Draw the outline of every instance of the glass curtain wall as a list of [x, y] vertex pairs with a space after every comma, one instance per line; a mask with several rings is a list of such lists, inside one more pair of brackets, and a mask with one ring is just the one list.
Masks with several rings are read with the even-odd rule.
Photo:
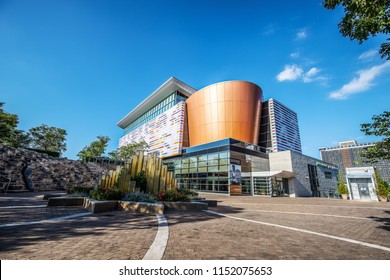
[[[236, 165], [240, 165], [241, 172], [244, 173], [269, 170], [268, 157], [262, 148], [252, 145], [251, 149], [248, 149], [249, 144], [228, 138], [217, 141], [197, 146], [184, 149], [183, 156], [169, 159], [164, 159], [164, 164], [167, 164], [168, 170], [174, 172], [179, 188], [187, 188], [202, 192], [229, 193], [230, 179], [230, 173], [231, 162], [235, 162]], [[254, 178], [254, 185], [255, 194], [264, 194], [268, 195], [270, 192], [269, 179], [263, 178]], [[251, 194], [251, 181], [249, 177], [243, 177], [241, 182], [243, 194]]]
[[[253, 195], [258, 195], [271, 196], [272, 192], [271, 178], [269, 177], [252, 177], [254, 188]], [[242, 180], [242, 193], [244, 194], [251, 195], [251, 178], [249, 177], [243, 177]]]
[[208, 192], [215, 192], [228, 193], [229, 179], [228, 173], [229, 161], [229, 157], [230, 155], [228, 151], [201, 155], [184, 158], [178, 158], [166, 161], [168, 164], [168, 170], [174, 170], [178, 185], [179, 188], [186, 188], [193, 189], [197, 191]]

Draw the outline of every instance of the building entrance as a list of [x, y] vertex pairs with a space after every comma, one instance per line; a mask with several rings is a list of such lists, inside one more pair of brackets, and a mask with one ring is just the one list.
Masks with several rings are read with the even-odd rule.
[[289, 190], [288, 183], [288, 179], [282, 178], [272, 178], [272, 196], [289, 196]]
[[370, 194], [369, 191], [368, 183], [366, 182], [358, 182], [358, 189], [361, 200], [371, 200]]

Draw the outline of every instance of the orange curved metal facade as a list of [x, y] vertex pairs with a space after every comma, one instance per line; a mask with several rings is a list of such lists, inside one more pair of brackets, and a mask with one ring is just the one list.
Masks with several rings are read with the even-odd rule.
[[242, 141], [258, 145], [262, 92], [260, 87], [252, 83], [244, 81], [227, 81], [208, 86], [194, 93], [186, 100], [188, 117], [189, 142], [190, 146], [194, 146], [227, 138], [233, 138]]

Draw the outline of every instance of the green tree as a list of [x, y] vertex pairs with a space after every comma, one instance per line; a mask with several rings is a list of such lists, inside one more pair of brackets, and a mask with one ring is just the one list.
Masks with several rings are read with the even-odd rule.
[[361, 124], [361, 131], [365, 133], [365, 135], [371, 135], [384, 137], [383, 139], [375, 143], [374, 147], [368, 147], [365, 151], [361, 153], [361, 157], [362, 156], [366, 157], [369, 161], [374, 162], [378, 159], [390, 159], [390, 111], [383, 111], [385, 112], [379, 115], [374, 115], [372, 118], [373, 122], [369, 123]]
[[5, 103], [1, 102], [0, 103], [0, 142], [8, 146], [16, 146], [16, 142], [17, 127], [19, 120], [18, 116], [15, 114], [11, 114], [4, 111], [2, 107], [3, 107]]
[[15, 114], [11, 114], [4, 111], [2, 107], [6, 104], [0, 101], [0, 143], [8, 146], [15, 147], [28, 147], [30, 142], [31, 142], [30, 135], [22, 130], [18, 130], [17, 127], [19, 120], [18, 116]]
[[375, 193], [376, 193], [378, 197], [387, 198], [389, 198], [388, 197], [390, 193], [390, 186], [386, 181], [382, 179], [378, 170], [376, 170], [375, 173], [375, 180], [376, 186]]
[[97, 136], [98, 140], [91, 142], [89, 145], [84, 147], [77, 155], [81, 160], [86, 160], [86, 158], [91, 157], [101, 157], [105, 152], [107, 146], [110, 139], [108, 136]]
[[15, 135], [15, 143], [14, 147], [26, 148], [30, 147], [32, 140], [30, 133], [26, 132], [22, 130], [16, 130]]
[[44, 124], [30, 129], [29, 133], [31, 137], [31, 147], [35, 149], [40, 149], [40, 150], [57, 152], [61, 154], [62, 152], [66, 151], [66, 138], [67, 132], [63, 129], [54, 127], [50, 127]]
[[343, 180], [341, 172], [339, 172], [338, 179], [338, 186], [337, 191], [340, 195], [345, 194], [349, 194], [349, 192], [346, 182]]
[[[390, 0], [326, 0], [322, 3], [326, 9], [335, 9], [336, 6], [343, 5], [345, 14], [338, 26], [340, 32], [344, 37], [348, 37], [352, 40], [357, 40], [360, 44], [371, 36], [375, 36], [378, 34], [390, 34]], [[380, 48], [379, 53], [388, 60], [390, 59], [390, 38], [386, 38], [386, 42], [382, 43]]]
[[128, 162], [131, 158], [133, 156], [139, 151], [143, 151], [147, 149], [149, 147], [147, 143], [143, 140], [142, 141], [137, 143], [138, 142], [130, 143], [128, 144], [120, 147], [117, 151], [111, 152], [109, 153], [111, 157], [117, 159]]

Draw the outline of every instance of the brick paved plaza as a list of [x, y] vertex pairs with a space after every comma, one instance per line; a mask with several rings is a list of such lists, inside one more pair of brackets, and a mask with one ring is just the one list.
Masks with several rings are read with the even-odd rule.
[[[218, 259], [244, 260], [249, 259], [328, 259], [332, 260], [345, 259], [390, 259], [390, 203], [360, 202], [318, 198], [281, 198], [210, 195], [201, 195], [218, 201], [218, 207], [209, 207], [209, 212], [169, 212], [165, 214], [168, 224], [169, 236], [162, 259], [169, 260], [183, 259], [187, 260]], [[0, 259], [88, 259], [92, 260], [127, 259], [142, 259], [155, 239], [159, 227], [156, 215], [134, 214], [127, 212], [115, 211], [98, 214], [91, 214], [82, 208], [74, 207], [45, 207], [46, 202], [42, 198], [42, 193], [0, 194]]]

